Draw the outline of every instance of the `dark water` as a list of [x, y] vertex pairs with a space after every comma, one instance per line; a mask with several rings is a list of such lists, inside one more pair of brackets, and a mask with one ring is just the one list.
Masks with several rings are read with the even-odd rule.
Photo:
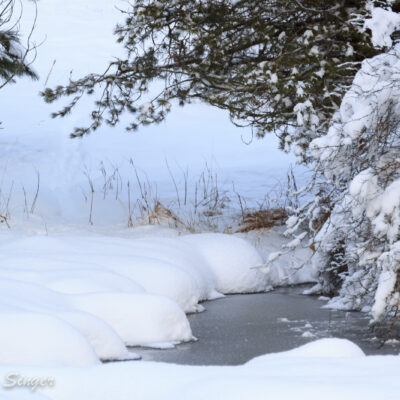
[[366, 354], [400, 354], [400, 343], [383, 345], [385, 338], [376, 339], [378, 332], [369, 325], [369, 316], [363, 313], [338, 311], [321, 308], [325, 303], [317, 298], [300, 294], [304, 288], [296, 287], [282, 289], [262, 294], [228, 296], [222, 299], [203, 303], [206, 309], [204, 313], [188, 315], [194, 336], [200, 339], [196, 342], [181, 344], [174, 349], [162, 350], [136, 348], [132, 350], [141, 355], [144, 360], [151, 360], [182, 364], [201, 365], [236, 365], [241, 364], [256, 356], [268, 353], [285, 351], [319, 338], [330, 337], [346, 338], [358, 344]]

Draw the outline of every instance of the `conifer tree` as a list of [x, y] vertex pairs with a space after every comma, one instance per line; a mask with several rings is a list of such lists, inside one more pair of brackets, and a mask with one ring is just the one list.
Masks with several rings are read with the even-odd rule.
[[[119, 123], [121, 114], [126, 111], [133, 115], [128, 129], [133, 130], [140, 125], [162, 122], [175, 102], [182, 105], [199, 100], [228, 111], [232, 122], [240, 126], [250, 126], [259, 137], [273, 131], [280, 136], [282, 149], [288, 150], [294, 142], [299, 157], [308, 158], [303, 151], [313, 138], [326, 131], [330, 118], [339, 106], [342, 96], [350, 84], [362, 60], [378, 53], [371, 43], [369, 32], [362, 29], [364, 18], [368, 13], [367, 1], [333, 0], [137, 0], [125, 11], [126, 21], [115, 29], [117, 39], [125, 49], [125, 57], [111, 61], [104, 74], [91, 74], [79, 79], [71, 79], [67, 85], [44, 90], [43, 97], [48, 103], [65, 96], [71, 97], [71, 103], [52, 116], [66, 116], [84, 94], [102, 93], [96, 101], [89, 126], [76, 129], [72, 136], [82, 136], [96, 129], [104, 122], [113, 126]], [[152, 84], [157, 81], [162, 81], [162, 88], [148, 102], [141, 101], [150, 90], [152, 94], [158, 86]]]
[[333, 116], [328, 131], [310, 143], [309, 150], [313, 161], [314, 177], [308, 188], [315, 197], [304, 203], [288, 221], [287, 234], [294, 235], [293, 244], [297, 245], [304, 232], [304, 223], [308, 222], [314, 254], [312, 258], [315, 268], [319, 273], [319, 282], [311, 292], [334, 296], [330, 304], [343, 309], [370, 310], [375, 320], [391, 317], [393, 323], [400, 314], [400, 84], [400, 45], [397, 41], [400, 28], [400, 10], [395, 3], [393, 9], [371, 8], [371, 17], [364, 22], [372, 31], [372, 42], [378, 49], [384, 49], [383, 53], [364, 61], [342, 101], [340, 108]]
[[1, 0], [0, 3], [0, 89], [9, 83], [13, 83], [17, 77], [27, 76], [33, 79], [37, 79], [37, 75], [30, 66], [32, 60], [27, 58], [33, 50], [28, 38], [27, 46], [22, 46], [20, 36], [18, 30], [18, 18], [15, 14], [15, 0]]

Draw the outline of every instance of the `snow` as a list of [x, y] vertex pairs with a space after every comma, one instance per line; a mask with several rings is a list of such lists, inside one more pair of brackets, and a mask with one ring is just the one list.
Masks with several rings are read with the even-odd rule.
[[[274, 185], [275, 179], [285, 179], [287, 170], [294, 158], [278, 150], [278, 141], [273, 136], [264, 141], [252, 140], [252, 131], [235, 128], [230, 122], [227, 113], [209, 106], [198, 104], [174, 110], [165, 124], [141, 128], [137, 133], [129, 134], [120, 128], [101, 127], [96, 133], [81, 140], [71, 140], [68, 136], [75, 126], [82, 126], [86, 122], [92, 99], [83, 102], [76, 112], [64, 119], [51, 119], [50, 114], [60, 108], [61, 104], [46, 105], [38, 95], [47, 85], [53, 87], [90, 72], [102, 72], [108, 60], [121, 55], [121, 50], [112, 33], [115, 25], [125, 18], [116, 8], [126, 8], [126, 1], [99, 0], [95, 2], [76, 0], [42, 0], [38, 3], [38, 20], [33, 39], [40, 44], [34, 66], [41, 79], [36, 82], [25, 79], [12, 86], [4, 87], [0, 99], [2, 114], [0, 161], [0, 213], [5, 214], [8, 195], [12, 193], [8, 211], [14, 227], [31, 207], [35, 195], [37, 179], [40, 175], [40, 188], [34, 211], [35, 216], [41, 219], [43, 228], [55, 224], [88, 224], [90, 201], [89, 177], [94, 184], [93, 221], [96, 226], [113, 224], [127, 225], [129, 212], [127, 182], [131, 188], [131, 205], [137, 215], [139, 207], [133, 207], [140, 194], [130, 159], [134, 161], [140, 180], [151, 182], [153, 196], [158, 198], [165, 206], [176, 207], [177, 200], [174, 186], [166, 164], [167, 160], [181, 193], [183, 203], [184, 178], [182, 171], [188, 171], [190, 211], [193, 209], [195, 184], [207, 167], [217, 174], [220, 194], [228, 191], [232, 194], [232, 181], [237, 192], [245, 196], [250, 204], [256, 204]], [[24, 6], [22, 29], [31, 27], [34, 10], [31, 1]], [[114, 189], [108, 189], [104, 197], [104, 168], [108, 179], [117, 171], [110, 183]], [[121, 122], [122, 126], [129, 120], [124, 116]], [[28, 206], [26, 211], [24, 190]], [[247, 147], [243, 142], [252, 142]], [[116, 197], [116, 186], [120, 190]]]
[[[272, 276], [258, 271], [264, 262], [264, 256], [246, 238], [217, 233], [197, 234], [187, 234], [169, 229], [143, 226], [137, 229], [121, 231], [120, 235], [86, 231], [56, 232], [46, 235], [29, 235], [6, 230], [1, 232], [0, 255], [1, 268], [0, 273], [0, 312], [3, 307], [12, 318], [14, 310], [34, 317], [42, 316], [67, 326], [94, 355], [96, 360], [122, 360], [136, 357], [127, 351], [126, 346], [168, 347], [195, 339], [185, 313], [204, 311], [201, 300], [212, 300], [229, 293], [242, 293], [263, 292], [271, 287]], [[45, 365], [50, 362], [46, 356], [40, 358], [40, 351], [24, 359], [24, 354], [10, 344], [13, 339], [13, 330], [19, 331], [19, 324], [9, 324], [7, 329], [8, 335], [0, 343], [0, 351], [6, 351], [5, 361], [10, 361], [14, 353], [16, 362], [40, 365]], [[54, 362], [64, 365], [63, 349], [73, 357], [75, 347], [79, 350], [79, 343], [54, 333], [52, 342], [60, 344], [58, 353], [54, 353]], [[35, 337], [47, 337], [48, 324], [37, 324]], [[29, 329], [25, 336], [26, 346], [35, 345], [37, 339], [29, 340]], [[45, 340], [39, 346], [45, 347]]]
[[[216, 290], [216, 284], [215, 277], [209, 264], [204, 258], [202, 253], [193, 246], [180, 238], [147, 237], [136, 241], [131, 248], [139, 258], [139, 263], [142, 257], [148, 257], [162, 264], [173, 265], [191, 277], [192, 283], [196, 289], [194, 293], [198, 301], [219, 297], [221, 295]], [[157, 251], [153, 251], [156, 246]], [[225, 279], [230, 279], [226, 275]], [[234, 240], [233, 237], [228, 240]]]
[[377, 320], [382, 316], [389, 302], [390, 297], [395, 287], [397, 280], [397, 275], [395, 271], [386, 269], [380, 273], [378, 287], [375, 294], [375, 302], [372, 308], [371, 312], [373, 317]]
[[285, 253], [282, 249], [287, 244], [288, 240], [284, 235], [284, 227], [276, 227], [271, 229], [253, 231], [236, 235], [249, 241], [259, 252], [264, 260], [263, 265], [260, 269], [268, 278], [268, 285], [272, 287], [315, 282], [317, 281], [317, 268], [312, 262], [312, 252], [307, 246], [303, 247], [299, 247], [294, 250]]
[[[342, 358], [365, 357], [364, 352], [355, 344], [350, 341], [345, 339], [329, 338], [325, 338], [304, 345], [291, 351], [274, 354], [281, 357], [285, 356], [294, 357], [331, 358]], [[258, 357], [249, 362], [252, 366], [256, 363], [262, 363], [275, 355], [273, 354]]]
[[[106, 360], [128, 359], [136, 356], [128, 353], [124, 343], [114, 330], [102, 320], [91, 314], [86, 313], [74, 308], [69, 304], [70, 300], [68, 297], [56, 292], [47, 289], [39, 285], [18, 281], [1, 279], [0, 284], [2, 296], [0, 300], [0, 307], [4, 307], [8, 311], [11, 307], [11, 310], [22, 311], [32, 313], [46, 314], [62, 320], [76, 329], [89, 341], [88, 346], [92, 348], [100, 359]], [[41, 337], [46, 338], [48, 330], [46, 324], [42, 324], [35, 328], [41, 331]], [[63, 346], [69, 342], [63, 342], [63, 338], [55, 335], [55, 339]], [[18, 326], [11, 325], [8, 329], [15, 330], [15, 335], [19, 335]], [[7, 341], [3, 341], [2, 347], [6, 349], [10, 348]], [[20, 355], [18, 349], [14, 349], [17, 357], [24, 357]], [[40, 356], [36, 362], [41, 361]], [[13, 340], [11, 335], [8, 340]], [[29, 339], [26, 344], [29, 345]]]
[[377, 7], [373, 7], [371, 13], [371, 18], [366, 20], [364, 25], [364, 29], [370, 29], [372, 33], [372, 42], [374, 46], [381, 47], [392, 47], [392, 42], [391, 35], [395, 30], [400, 28], [400, 15], [397, 13]]
[[[32, 394], [54, 400], [85, 399], [89, 398], [99, 400], [137, 398], [142, 400], [153, 399], [237, 399], [250, 398], [255, 399], [278, 398], [283, 400], [302, 399], [320, 400], [321, 396], [329, 400], [343, 399], [348, 400], [360, 399], [369, 400], [383, 397], [389, 400], [397, 400], [399, 388], [400, 358], [396, 356], [365, 356], [357, 346], [345, 340], [332, 338], [316, 341], [288, 352], [265, 355], [256, 358], [243, 365], [235, 367], [198, 367], [148, 362], [113, 363], [76, 368], [34, 368], [18, 367], [18, 374], [26, 380], [33, 377], [54, 377], [54, 386], [39, 388]], [[16, 388], [8, 389], [0, 388], [0, 394], [20, 399], [31, 391], [27, 388]], [[0, 366], [0, 375], [5, 376], [10, 373], [9, 366]]]
[[189, 235], [182, 238], [185, 242], [193, 244], [202, 255], [211, 268], [216, 277], [216, 289], [220, 292], [225, 294], [230, 293], [252, 293], [265, 291], [269, 286], [269, 278], [257, 269], [263, 264], [263, 258], [255, 248], [248, 242], [240, 238], [221, 234], [209, 234], [201, 234]]
[[160, 343], [177, 343], [194, 339], [189, 324], [183, 310], [174, 302], [164, 297], [147, 294], [113, 293], [96, 293], [91, 294], [75, 296], [72, 300], [73, 305], [79, 309], [83, 310], [100, 318], [112, 327], [122, 339], [126, 345], [130, 346], [145, 345], [150, 346]]
[[[61, 319], [79, 331], [101, 360], [127, 358], [126, 344], [174, 343], [189, 340], [192, 336], [184, 313], [203, 311], [200, 301], [215, 299], [226, 293], [259, 292], [269, 288], [271, 278], [257, 270], [267, 257], [239, 237], [198, 235], [193, 240], [183, 226], [181, 230], [145, 226], [126, 230], [130, 206], [140, 215], [139, 189], [135, 171], [143, 182], [152, 181], [148, 201], [158, 200], [176, 210], [185, 183], [181, 172], [188, 166], [189, 199], [184, 211], [192, 212], [194, 202], [190, 195], [200, 178], [206, 179], [204, 163], [220, 186], [215, 187], [222, 199], [235, 181], [235, 191], [245, 191], [250, 204], [264, 197], [272, 185], [270, 177], [284, 176], [293, 158], [275, 150], [277, 141], [255, 141], [249, 146], [242, 145], [250, 133], [232, 127], [226, 115], [211, 108], [199, 105], [172, 113], [168, 125], [146, 128], [134, 135], [104, 127], [93, 135], [80, 140], [70, 140], [68, 136], [74, 126], [84, 123], [89, 102], [84, 102], [73, 115], [63, 120], [52, 120], [48, 117], [58, 106], [43, 103], [37, 95], [46, 85], [53, 86], [91, 71], [100, 72], [112, 55], [117, 57], [120, 51], [112, 34], [113, 26], [124, 17], [111, 1], [99, 0], [94, 4], [82, 1], [41, 0], [38, 4], [38, 20], [33, 39], [42, 43], [33, 67], [41, 77], [36, 83], [26, 80], [2, 90], [2, 142], [0, 158], [0, 214], [7, 215], [11, 230], [2, 225], [0, 248], [0, 282], [19, 281], [18, 285], [6, 289], [13, 294], [6, 303], [33, 313], [44, 313]], [[34, 11], [33, 3], [25, 5], [21, 26], [23, 30], [32, 25]], [[178, 199], [166, 163], [167, 158], [180, 191]], [[26, 294], [19, 299], [15, 292], [19, 285], [26, 285]], [[207, 116], [207, 126], [192, 123]], [[92, 206], [89, 179], [94, 185]], [[112, 313], [111, 304], [121, 312], [119, 316]], [[88, 226], [90, 208], [93, 227]], [[125, 2], [116, 2], [124, 8]], [[275, 160], [273, 169], [269, 163]]]
[[18, 309], [5, 309], [1, 306], [0, 327], [0, 359], [2, 365], [41, 365], [85, 366], [98, 364], [99, 360], [90, 344], [80, 332], [70, 325], [62, 320], [45, 314], [24, 312]]
[[[364, 61], [353, 82], [343, 99], [339, 112], [334, 115], [333, 122], [326, 135], [312, 141], [310, 149], [328, 183], [339, 189], [340, 194], [335, 202], [334, 208], [324, 227], [319, 231], [316, 242], [318, 250], [314, 260], [316, 264], [325, 265], [331, 251], [342, 240], [350, 273], [345, 278], [338, 298], [329, 303], [334, 307], [342, 307], [346, 309], [372, 309], [373, 318], [378, 319], [398, 303], [398, 294], [396, 288], [399, 256], [398, 245], [400, 218], [400, 181], [398, 175], [398, 126], [397, 122], [400, 111], [398, 103], [400, 92], [399, 82], [400, 64], [400, 45], [396, 44], [386, 52]], [[388, 29], [390, 35], [395, 20], [400, 22], [399, 15], [382, 10], [372, 12], [373, 16], [382, 17], [380, 24]], [[384, 129], [383, 120], [390, 125], [390, 129]], [[362, 143], [369, 143], [364, 149]], [[365, 242], [365, 237], [373, 239]], [[374, 288], [367, 291], [363, 288]]]

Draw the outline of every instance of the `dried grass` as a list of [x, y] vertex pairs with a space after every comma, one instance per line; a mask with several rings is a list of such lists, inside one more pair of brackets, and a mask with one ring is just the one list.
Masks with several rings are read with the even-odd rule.
[[246, 212], [243, 216], [242, 222], [240, 224], [240, 228], [237, 232], [247, 232], [260, 229], [267, 229], [271, 228], [275, 226], [279, 226], [284, 224], [288, 216], [286, 210], [282, 208], [273, 208], [271, 209], [261, 209], [256, 211]]

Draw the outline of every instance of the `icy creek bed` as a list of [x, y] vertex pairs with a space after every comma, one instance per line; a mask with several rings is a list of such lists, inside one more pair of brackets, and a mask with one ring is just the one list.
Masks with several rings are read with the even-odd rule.
[[258, 294], [230, 295], [216, 301], [203, 303], [206, 309], [204, 313], [188, 315], [193, 334], [201, 339], [196, 342], [184, 343], [173, 349], [164, 350], [146, 349], [132, 349], [142, 355], [142, 360], [194, 365], [240, 365], [260, 355], [285, 351], [319, 339], [332, 337], [348, 339], [355, 343], [368, 355], [398, 355], [400, 351], [400, 342], [389, 339], [385, 341], [385, 335], [377, 328], [372, 329], [369, 325], [370, 317], [367, 313], [341, 311], [324, 308], [326, 302], [316, 297], [301, 294], [309, 285], [298, 285], [293, 287], [280, 288], [266, 293]]

